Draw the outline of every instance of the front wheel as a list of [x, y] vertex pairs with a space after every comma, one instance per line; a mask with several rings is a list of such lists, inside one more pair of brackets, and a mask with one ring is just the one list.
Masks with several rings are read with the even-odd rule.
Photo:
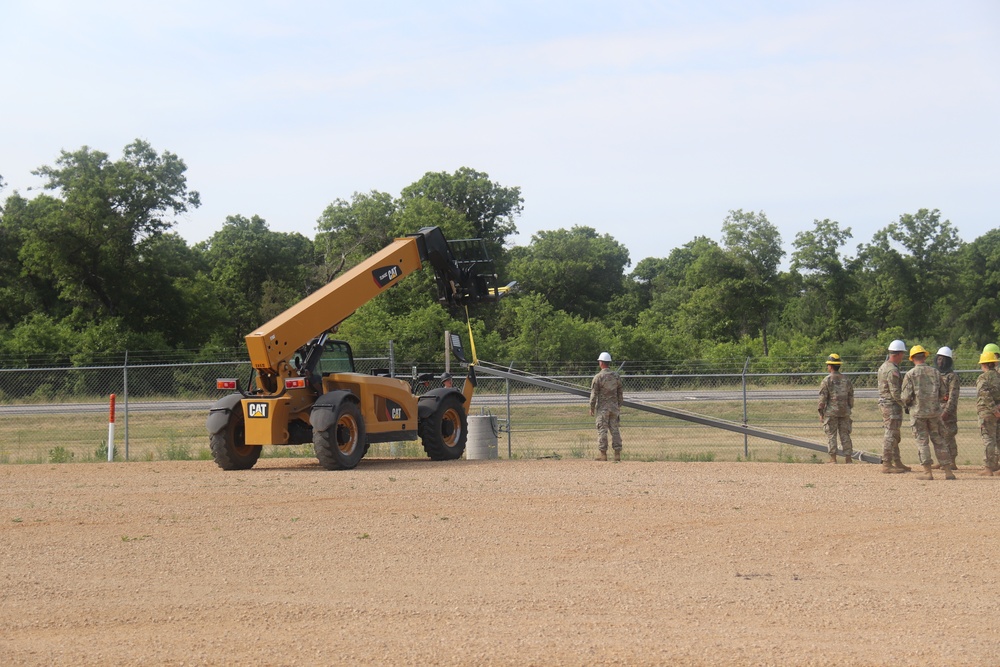
[[461, 399], [454, 395], [449, 395], [442, 398], [431, 415], [420, 423], [419, 430], [423, 447], [429, 457], [433, 460], [450, 460], [460, 458], [465, 450], [467, 438], [467, 416]]
[[355, 468], [367, 450], [367, 442], [365, 425], [358, 405], [351, 400], [344, 400], [334, 408], [335, 412], [334, 423], [325, 431], [314, 430], [313, 437], [314, 450], [321, 465], [328, 470], [342, 470]]
[[210, 445], [214, 460], [219, 467], [225, 470], [246, 470], [252, 468], [259, 458], [262, 451], [262, 446], [245, 445], [245, 424], [241, 405], [237, 403], [230, 413], [226, 426], [219, 432], [211, 436]]

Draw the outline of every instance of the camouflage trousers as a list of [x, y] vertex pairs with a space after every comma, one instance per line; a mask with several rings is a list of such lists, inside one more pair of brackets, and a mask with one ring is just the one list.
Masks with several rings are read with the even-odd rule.
[[[956, 415], [955, 416], [942, 417], [941, 422], [940, 432], [950, 456], [952, 463], [957, 463], [957, 440], [958, 424]], [[942, 463], [939, 458], [938, 463]]]
[[883, 462], [891, 463], [895, 460], [900, 460], [900, 455], [899, 444], [901, 440], [902, 409], [897, 406], [880, 404], [880, 408], [883, 416], [884, 435], [882, 457]]
[[920, 464], [926, 467], [933, 464], [930, 445], [933, 444], [934, 453], [941, 464], [948, 464], [952, 463], [946, 444], [940, 433], [940, 417], [926, 418], [911, 417], [911, 425], [916, 442]]
[[984, 457], [984, 466], [991, 468], [996, 468], [998, 463], [998, 437], [1000, 437], [1000, 421], [991, 414], [979, 417], [980, 428], [985, 450]]
[[596, 416], [596, 425], [598, 433], [598, 443], [600, 452], [606, 452], [608, 448], [608, 437], [610, 432], [612, 448], [619, 452], [622, 448], [622, 441], [619, 427], [620, 419], [620, 415], [617, 411], [607, 410], [599, 410]]
[[853, 445], [851, 437], [852, 427], [852, 418], [848, 416], [839, 417], [835, 416], [825, 416], [823, 420], [824, 431], [827, 435], [828, 449], [828, 453], [832, 455], [836, 455], [838, 450], [837, 441], [839, 436], [840, 444], [846, 457], [850, 457], [853, 452]]

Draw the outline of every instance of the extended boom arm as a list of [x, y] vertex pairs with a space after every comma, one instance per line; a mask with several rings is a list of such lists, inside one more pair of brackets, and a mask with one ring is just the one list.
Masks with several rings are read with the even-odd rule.
[[[252, 365], [265, 378], [293, 375], [287, 364], [297, 350], [322, 333], [333, 328], [374, 297], [396, 284], [405, 276], [421, 268], [424, 260], [433, 267], [437, 280], [440, 300], [450, 306], [498, 298], [492, 265], [480, 240], [447, 241], [439, 227], [427, 227], [412, 235], [396, 239], [389, 245], [260, 327], [245, 338]], [[479, 250], [469, 257], [469, 248]]]

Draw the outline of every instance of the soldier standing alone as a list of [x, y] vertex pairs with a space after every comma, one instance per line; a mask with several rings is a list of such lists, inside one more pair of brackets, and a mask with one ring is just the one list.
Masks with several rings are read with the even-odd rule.
[[598, 359], [601, 370], [594, 377], [591, 384], [590, 405], [590, 416], [596, 416], [598, 435], [599, 454], [596, 460], [607, 461], [608, 436], [610, 432], [615, 461], [620, 461], [622, 444], [619, 426], [621, 405], [623, 401], [623, 389], [619, 375], [609, 368], [612, 358], [608, 352], [602, 352]]
[[909, 411], [911, 425], [918, 449], [919, 456], [924, 472], [918, 479], [933, 480], [932, 467], [933, 461], [928, 440], [933, 443], [935, 453], [948, 480], [956, 479], [951, 469], [951, 460], [946, 446], [940, 434], [940, 424], [941, 406], [946, 393], [938, 369], [925, 363], [928, 352], [920, 345], [914, 345], [910, 351], [910, 359], [915, 367], [907, 372], [902, 383], [901, 397], [903, 404]]
[[820, 385], [818, 406], [819, 416], [828, 439], [829, 463], [837, 464], [837, 441], [839, 436], [841, 446], [844, 452], [845, 463], [852, 463], [853, 446], [851, 437], [852, 425], [851, 415], [854, 402], [854, 390], [851, 381], [840, 372], [842, 362], [839, 354], [833, 353], [826, 360], [828, 374]]
[[899, 448], [903, 408], [900, 396], [901, 392], [901, 380], [899, 364], [906, 350], [905, 343], [901, 340], [893, 340], [888, 347], [888, 357], [878, 370], [879, 406], [883, 417], [884, 437], [882, 456], [882, 473], [896, 473], [909, 472], [910, 468], [902, 464]]

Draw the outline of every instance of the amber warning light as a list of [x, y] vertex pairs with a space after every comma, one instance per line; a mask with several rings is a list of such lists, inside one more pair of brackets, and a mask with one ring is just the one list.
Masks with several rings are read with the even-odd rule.
[[300, 389], [305, 387], [306, 383], [305, 378], [285, 378], [285, 387], [288, 389]]
[[217, 389], [224, 390], [237, 390], [237, 379], [217, 379]]

